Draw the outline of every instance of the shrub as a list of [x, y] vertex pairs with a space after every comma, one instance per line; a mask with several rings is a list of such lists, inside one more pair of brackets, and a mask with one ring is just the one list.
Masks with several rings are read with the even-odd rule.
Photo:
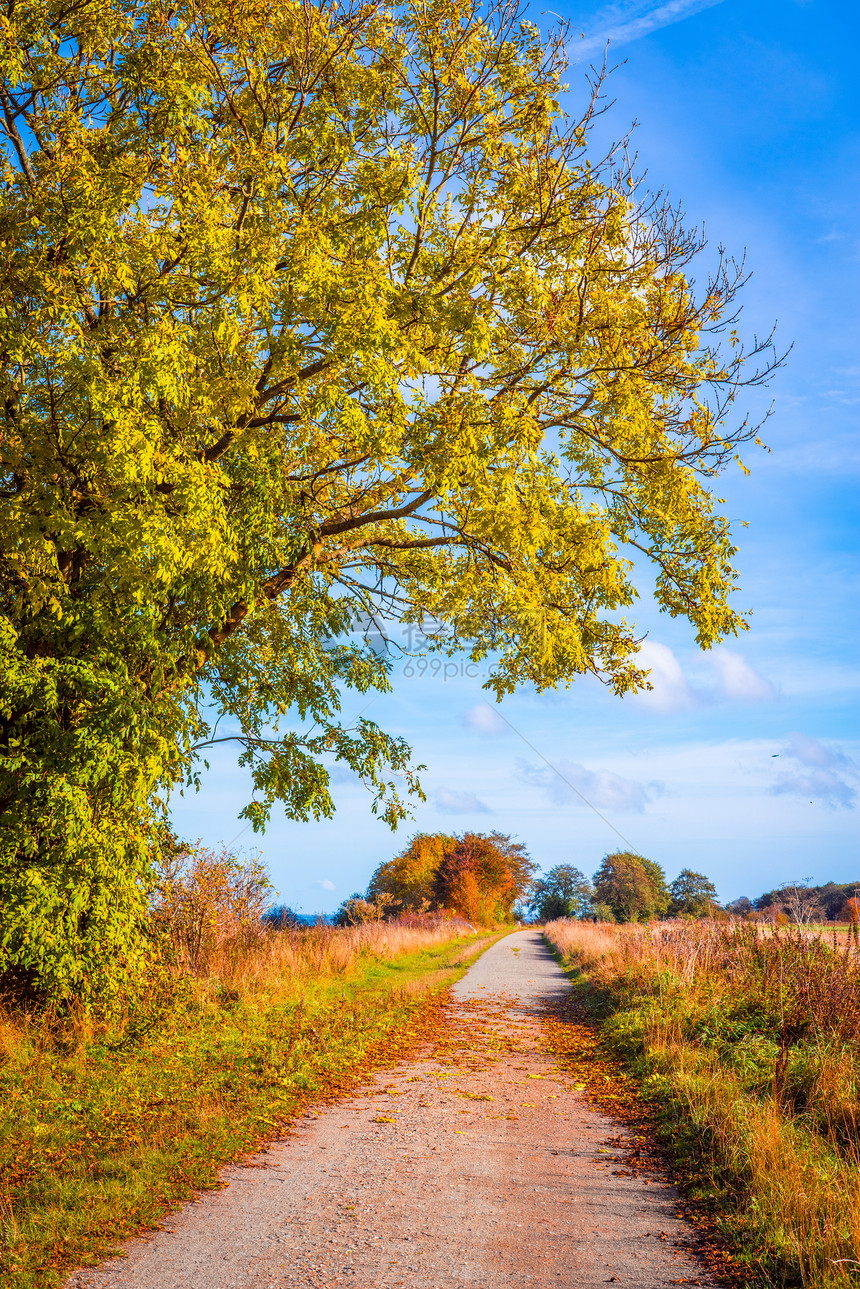
[[266, 869], [257, 854], [243, 859], [225, 849], [217, 853], [199, 843], [195, 845], [179, 843], [161, 855], [160, 878], [154, 901], [153, 919], [156, 926], [167, 932], [179, 962], [198, 974], [211, 968], [216, 955], [240, 951], [263, 935], [266, 904], [273, 888]]
[[365, 898], [358, 892], [343, 901], [333, 918], [333, 924], [337, 927], [357, 926], [372, 922], [380, 922], [393, 915], [398, 903], [394, 897], [381, 891], [375, 898]]

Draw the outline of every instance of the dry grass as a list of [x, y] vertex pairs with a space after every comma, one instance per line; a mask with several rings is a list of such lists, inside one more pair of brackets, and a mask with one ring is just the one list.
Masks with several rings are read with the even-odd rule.
[[860, 1261], [860, 958], [845, 938], [798, 929], [699, 922], [620, 927], [560, 921], [546, 927], [547, 937], [569, 963], [583, 973], [608, 1009], [605, 1034], [641, 1073], [646, 1090], [671, 1106], [677, 1128], [686, 1126], [711, 1164], [711, 1186], [723, 1209], [724, 1226], [762, 1283], [843, 1289], [856, 1284]]
[[380, 920], [336, 928], [321, 921], [315, 925], [277, 925], [268, 920], [265, 912], [272, 890], [267, 871], [257, 856], [242, 858], [226, 849], [219, 853], [203, 846], [179, 844], [160, 864], [160, 879], [152, 909], [153, 928], [163, 944], [170, 945], [169, 957], [175, 970], [242, 995], [276, 992], [286, 984], [291, 991], [304, 981], [340, 977], [365, 958], [385, 961], [434, 948], [460, 936], [477, 934], [473, 926], [461, 918], [438, 914], [406, 915], [386, 921]]
[[337, 928], [324, 924], [280, 930], [258, 929], [252, 940], [244, 933], [222, 935], [198, 972], [199, 979], [209, 981], [249, 996], [276, 990], [288, 982], [290, 990], [307, 981], [341, 977], [363, 960], [389, 961], [438, 947], [464, 935], [476, 936], [475, 929], [460, 919], [428, 920], [424, 926], [377, 922], [351, 927]]

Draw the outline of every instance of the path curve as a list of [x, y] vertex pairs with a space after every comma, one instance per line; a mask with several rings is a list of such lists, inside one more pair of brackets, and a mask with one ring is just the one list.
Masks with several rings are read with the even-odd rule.
[[683, 1284], [717, 1286], [687, 1249], [692, 1232], [675, 1217], [676, 1191], [659, 1178], [641, 1178], [617, 1169], [619, 1124], [590, 1109], [548, 1053], [539, 1022], [539, 1005], [569, 987], [537, 931], [521, 931], [500, 940], [484, 953], [452, 990], [451, 1027], [457, 1038], [448, 1048], [380, 1073], [361, 1094], [307, 1113], [290, 1136], [250, 1159], [224, 1170], [225, 1189], [206, 1193], [166, 1219], [163, 1230], [126, 1242], [123, 1257], [72, 1275], [66, 1289], [321, 1289], [345, 1285], [360, 1289], [454, 1289], [459, 1286], [591, 1289], [614, 1282], [636, 1289]]

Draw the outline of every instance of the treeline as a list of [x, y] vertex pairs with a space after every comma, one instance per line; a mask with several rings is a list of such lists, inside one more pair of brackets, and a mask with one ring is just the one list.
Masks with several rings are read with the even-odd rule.
[[564, 864], [556, 866], [534, 884], [528, 908], [541, 922], [563, 918], [591, 918], [604, 922], [631, 923], [666, 917], [692, 917], [713, 916], [721, 911], [713, 884], [706, 876], [686, 868], [670, 884], [661, 865], [633, 851], [618, 851], [605, 856], [591, 881], [576, 867]]
[[805, 925], [827, 922], [860, 925], [860, 882], [839, 884], [832, 882], [817, 886], [790, 881], [752, 900], [743, 896], [722, 906], [717, 900], [716, 890], [707, 876], [685, 868], [673, 882], [667, 884], [662, 867], [633, 852], [618, 852], [606, 856], [591, 881], [572, 865], [559, 865], [535, 883], [528, 907], [543, 921], [567, 917], [590, 917], [609, 922], [635, 922], [664, 917], [713, 917]]
[[814, 886], [791, 881], [752, 900], [744, 896], [722, 906], [710, 878], [687, 867], [670, 883], [661, 865], [631, 850], [607, 854], [591, 878], [573, 864], [559, 864], [542, 875], [523, 844], [500, 832], [485, 834], [468, 832], [462, 835], [418, 833], [397, 856], [378, 865], [365, 892], [358, 892], [343, 902], [334, 919], [340, 926], [432, 913], [460, 916], [473, 923], [485, 925], [530, 917], [546, 922], [561, 918], [591, 919], [603, 922], [634, 923], [669, 917], [710, 917], [809, 924], [821, 921], [860, 923], [860, 882]]
[[686, 868], [669, 884], [660, 865], [630, 851], [607, 854], [591, 881], [573, 865], [559, 865], [534, 883], [528, 907], [542, 922], [560, 918], [592, 918], [607, 922], [636, 922], [665, 917], [697, 917], [728, 918], [805, 925], [827, 922], [860, 925], [860, 882], [823, 884], [816, 886], [790, 881], [752, 900], [744, 896], [721, 906], [713, 884], [706, 876]]
[[786, 921], [800, 924], [826, 922], [856, 923], [860, 917], [860, 881], [840, 884], [831, 882], [816, 886], [800, 882], [786, 883], [753, 899], [743, 896], [725, 906], [732, 915], [753, 920]]
[[706, 876], [685, 868], [673, 882], [668, 883], [663, 869], [653, 861], [631, 851], [608, 853], [591, 880], [573, 864], [559, 864], [540, 877], [524, 845], [501, 833], [483, 834], [468, 832], [461, 836], [418, 833], [401, 853], [377, 866], [366, 891], [355, 893], [341, 905], [334, 920], [342, 925], [435, 912], [459, 916], [484, 925], [532, 916], [543, 922], [564, 917], [591, 918], [611, 922], [633, 922], [668, 916], [709, 916], [720, 910], [714, 886]]

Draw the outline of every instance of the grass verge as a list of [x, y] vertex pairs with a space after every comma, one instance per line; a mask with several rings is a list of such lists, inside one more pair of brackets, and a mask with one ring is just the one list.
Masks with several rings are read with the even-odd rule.
[[[223, 980], [162, 976], [152, 991], [119, 1025], [97, 1027], [85, 1018], [0, 1016], [0, 1277], [4, 1289], [52, 1289], [76, 1265], [90, 1265], [109, 1255], [119, 1240], [158, 1223], [167, 1211], [199, 1190], [218, 1185], [218, 1168], [276, 1136], [308, 1102], [332, 1099], [357, 1085], [371, 1071], [401, 1060], [436, 1034], [442, 993], [499, 934], [429, 943], [409, 953], [409, 937], [402, 934], [393, 952], [382, 930], [354, 955], [344, 954], [340, 970], [305, 971], [254, 976], [253, 987], [226, 987]], [[336, 932], [318, 936], [330, 958]]]
[[[575, 1004], [588, 1037], [579, 1041], [584, 1052], [591, 1043], [591, 1058], [580, 1061], [582, 1082], [600, 1103], [602, 1079], [604, 1108], [629, 1112], [636, 1101], [678, 1163], [694, 1220], [730, 1252], [716, 1268], [740, 1284], [843, 1289], [857, 1285], [860, 1268], [860, 1116], [860, 964], [855, 950], [801, 932], [709, 924], [662, 924], [648, 929], [556, 922], [544, 932], [573, 977]], [[557, 1040], [576, 1050], [574, 1031], [568, 1025]]]

